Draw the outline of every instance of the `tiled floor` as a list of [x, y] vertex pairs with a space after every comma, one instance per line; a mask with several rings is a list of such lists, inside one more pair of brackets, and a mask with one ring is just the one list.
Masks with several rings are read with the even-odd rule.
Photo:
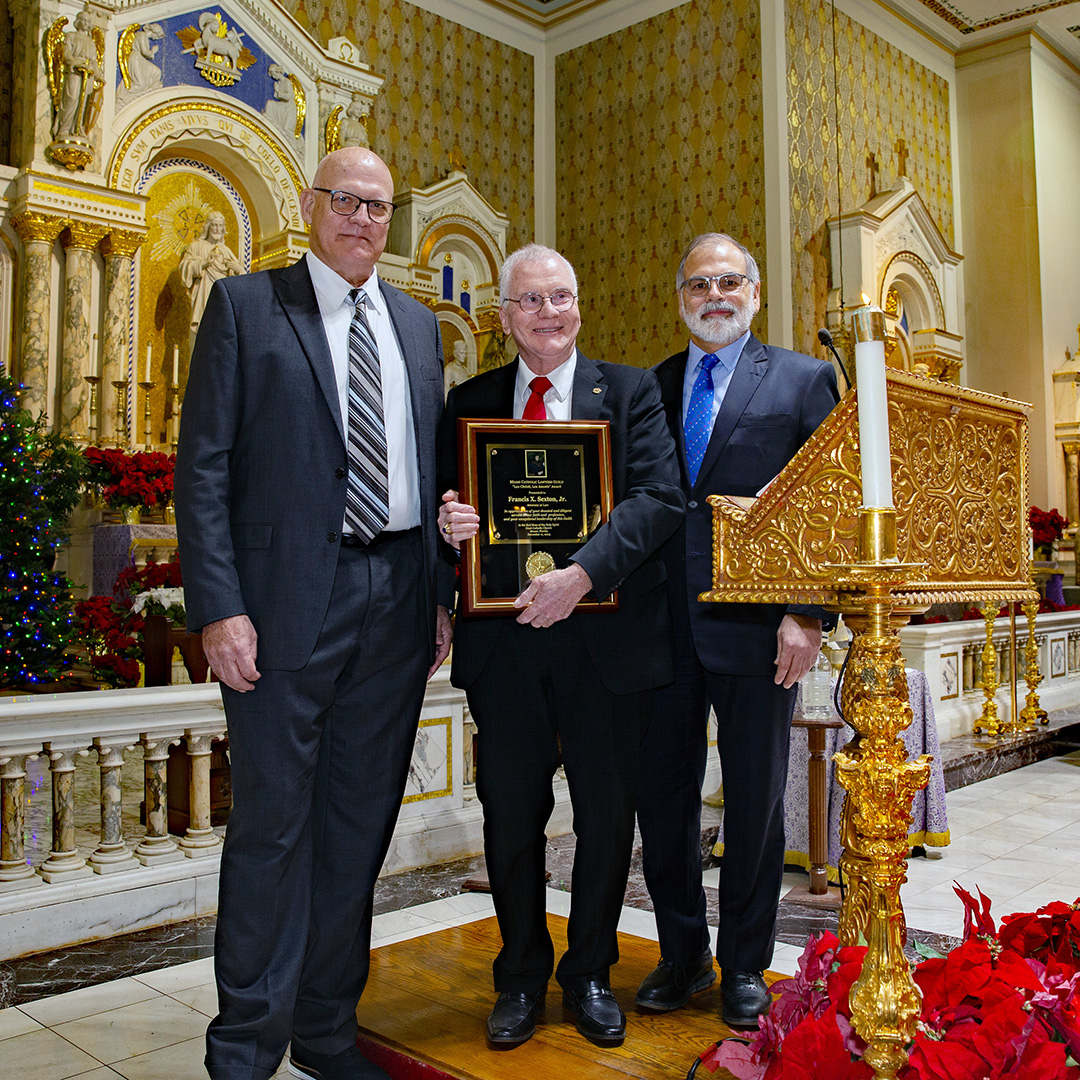
[[[947, 796], [951, 846], [910, 862], [903, 898], [909, 925], [959, 938], [963, 927], [962, 908], [951, 887], [954, 879], [972, 892], [977, 885], [993, 902], [992, 914], [999, 918], [1008, 912], [1030, 910], [1056, 899], [1073, 901], [1080, 893], [1080, 759], [1080, 753], [1044, 761], [952, 792]], [[210, 957], [0, 1010], [0, 1054], [6, 1074], [25, 1080], [203, 1080], [203, 1033], [216, 1008]], [[373, 933], [374, 947], [492, 915], [490, 896], [461, 894], [376, 916]], [[655, 938], [652, 913], [625, 907], [620, 930], [643, 937]], [[779, 972], [792, 972], [801, 948], [778, 942], [772, 968]], [[566, 892], [548, 890], [550, 912], [566, 915], [570, 898]], [[715, 887], [718, 870], [706, 873], [706, 884]], [[804, 878], [788, 874], [785, 887]]]

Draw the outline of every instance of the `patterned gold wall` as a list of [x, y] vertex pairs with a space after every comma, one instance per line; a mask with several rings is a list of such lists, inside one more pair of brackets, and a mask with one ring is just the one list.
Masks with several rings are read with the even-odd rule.
[[[830, 258], [826, 220], [837, 213], [836, 85], [838, 80], [840, 108], [840, 206], [844, 213], [858, 208], [870, 197], [870, 173], [865, 160], [873, 152], [881, 171], [877, 175], [877, 191], [889, 189], [900, 174], [896, 140], [903, 139], [910, 154], [905, 170], [949, 244], [953, 243], [953, 204], [950, 149], [948, 83], [840, 12], [836, 12], [835, 40], [830, 5], [822, 0], [790, 1], [786, 11], [794, 333], [795, 349], [817, 353], [816, 331], [825, 322]], [[847, 305], [859, 299], [844, 297]]]
[[[759, 7], [756, 0], [698, 0], [559, 56], [556, 61], [557, 171], [557, 244], [576, 267], [582, 291], [582, 349], [587, 355], [649, 367], [685, 345], [686, 332], [676, 309], [673, 278], [682, 250], [695, 233], [716, 229], [732, 233], [758, 255], [764, 273], [765, 226]], [[754, 330], [767, 339], [766, 310], [764, 306]]]
[[8, 0], [0, 0], [0, 163], [11, 164], [10, 155], [10, 137], [12, 101], [13, 61], [13, 28], [10, 15]]
[[533, 173], [533, 59], [529, 55], [400, 0], [281, 0], [283, 7], [322, 42], [340, 34], [354, 39], [361, 49], [361, 58], [386, 79], [373, 111], [373, 148], [389, 162], [399, 182], [416, 187], [429, 185], [449, 172], [449, 154], [459, 148], [471, 181], [488, 201], [510, 218], [507, 242], [510, 250], [532, 239], [534, 226]]

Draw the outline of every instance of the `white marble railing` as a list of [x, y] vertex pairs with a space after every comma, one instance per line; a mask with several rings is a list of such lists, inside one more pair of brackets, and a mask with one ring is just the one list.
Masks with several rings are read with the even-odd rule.
[[[925, 672], [934, 701], [939, 737], [942, 741], [970, 733], [981, 712], [985, 698], [982, 683], [982, 652], [986, 637], [985, 621], [979, 619], [905, 627], [901, 632], [902, 647], [906, 662]], [[1042, 681], [1037, 690], [1043, 708], [1050, 711], [1080, 704], [1080, 610], [1038, 614], [1034, 632]], [[1009, 618], [999, 617], [994, 626], [993, 638], [999, 686], [995, 696], [1000, 720], [1011, 720], [1011, 654]], [[1016, 621], [1017, 698], [1021, 709], [1027, 693], [1024, 652], [1028, 638], [1026, 617], [1019, 615]]]

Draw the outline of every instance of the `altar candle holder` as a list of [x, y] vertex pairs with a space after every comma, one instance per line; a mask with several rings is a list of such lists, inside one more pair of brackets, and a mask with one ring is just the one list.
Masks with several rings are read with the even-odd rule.
[[144, 391], [144, 423], [143, 427], [144, 443], [144, 450], [148, 452], [152, 451], [153, 447], [151, 440], [152, 430], [150, 393], [157, 385], [154, 381], [143, 381], [138, 384]]
[[130, 388], [128, 379], [112, 380], [112, 385], [116, 391], [116, 409], [114, 443], [117, 448], [125, 448], [129, 442], [129, 435], [127, 417], [127, 401]]
[[90, 388], [88, 434], [89, 445], [99, 446], [100, 428], [100, 418], [98, 414], [98, 387], [101, 381], [101, 377], [88, 375], [83, 378]]
[[167, 403], [170, 416], [169, 426], [172, 436], [170, 443], [173, 454], [177, 452], [179, 429], [179, 391], [180, 387], [175, 378], [175, 367], [174, 369], [174, 381], [167, 385]]

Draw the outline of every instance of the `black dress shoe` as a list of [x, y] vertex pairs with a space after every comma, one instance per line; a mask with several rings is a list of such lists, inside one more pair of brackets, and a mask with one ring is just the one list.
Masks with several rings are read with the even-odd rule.
[[543, 1011], [545, 990], [535, 994], [501, 992], [487, 1020], [487, 1035], [489, 1042], [495, 1046], [510, 1049], [523, 1043], [534, 1035], [537, 1015]]
[[760, 971], [725, 970], [722, 974], [721, 985], [722, 1007], [722, 1020], [730, 1027], [757, 1027], [758, 1016], [768, 1014], [771, 1003], [771, 996]]
[[586, 981], [575, 989], [563, 988], [563, 1005], [576, 1019], [576, 1027], [580, 1034], [597, 1045], [610, 1046], [621, 1044], [625, 1037], [626, 1019], [606, 982], [594, 979]]
[[715, 981], [716, 977], [711, 950], [706, 950], [700, 957], [690, 961], [675, 962], [662, 959], [659, 965], [640, 983], [635, 1000], [637, 1006], [650, 1010], [664, 1012], [675, 1010], [686, 1005], [693, 994], [708, 989]]
[[389, 1074], [369, 1061], [355, 1045], [336, 1055], [321, 1054], [295, 1046], [291, 1049], [288, 1067], [289, 1074], [309, 1080], [390, 1080]]

